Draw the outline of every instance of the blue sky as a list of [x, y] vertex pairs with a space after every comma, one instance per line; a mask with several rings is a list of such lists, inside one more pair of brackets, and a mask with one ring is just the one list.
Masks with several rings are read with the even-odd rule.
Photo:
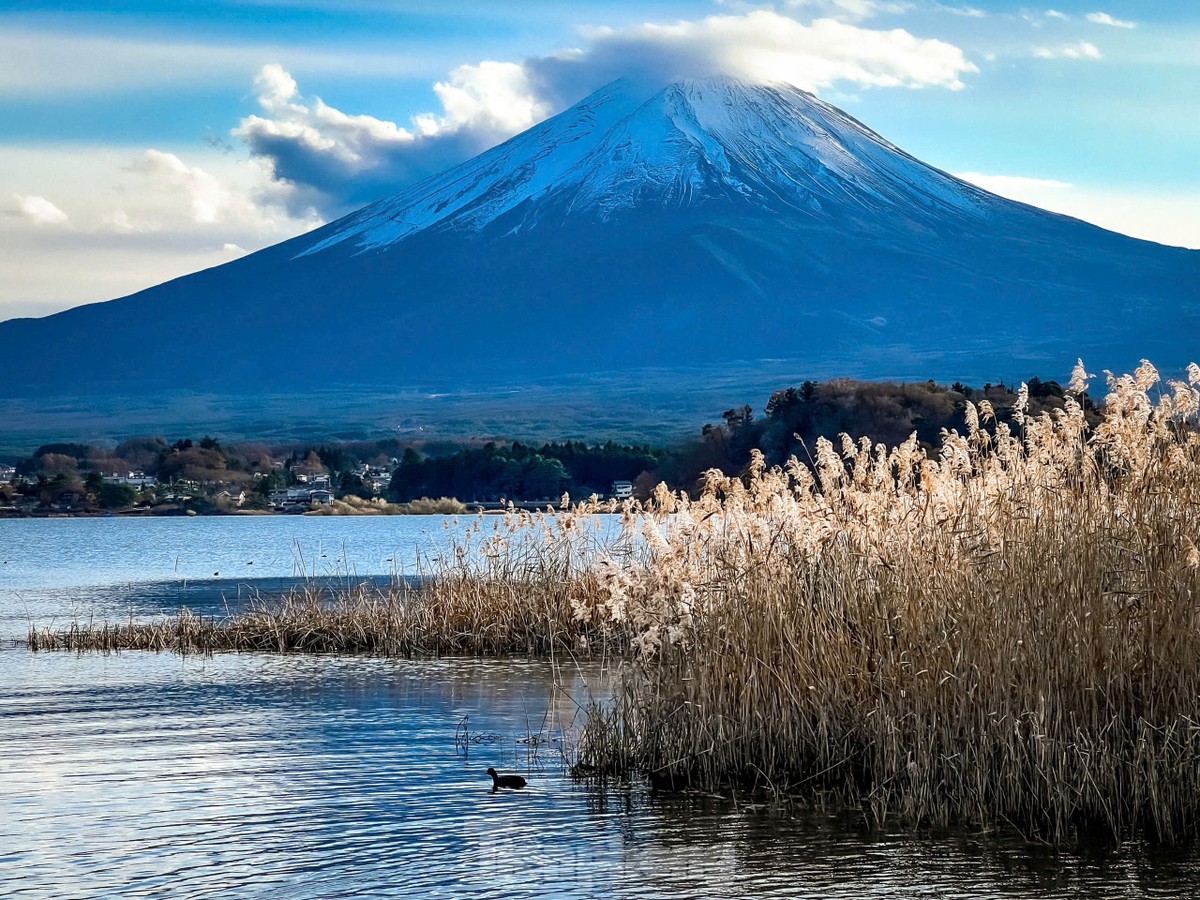
[[1029, 5], [998, 0], [793, 0], [771, 4], [740, 2], [410, 2], [406, 0], [226, 0], [222, 2], [77, 2], [0, 4], [0, 318], [41, 314], [121, 295], [253, 251], [329, 220], [429, 172], [459, 161], [563, 108], [623, 72], [648, 70], [667, 78], [722, 71], [750, 78], [792, 81], [838, 105], [917, 157], [992, 190], [1159, 242], [1200, 248], [1200, 52], [1200, 4], [1105, 0]]

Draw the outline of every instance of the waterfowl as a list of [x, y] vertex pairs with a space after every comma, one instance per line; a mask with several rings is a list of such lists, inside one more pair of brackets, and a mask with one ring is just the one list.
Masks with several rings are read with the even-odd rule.
[[491, 776], [493, 781], [492, 793], [496, 792], [498, 788], [513, 789], [519, 789], [525, 787], [527, 783], [523, 777], [518, 775], [499, 775], [494, 768], [487, 768], [487, 774]]
[[652, 792], [662, 791], [667, 792], [681, 791], [689, 786], [690, 778], [686, 772], [678, 772], [665, 768], [652, 770], [646, 773]]

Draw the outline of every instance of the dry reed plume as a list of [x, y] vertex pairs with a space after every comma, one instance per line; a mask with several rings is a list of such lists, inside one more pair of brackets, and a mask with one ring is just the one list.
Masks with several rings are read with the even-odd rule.
[[390, 503], [380, 497], [365, 499], [351, 494], [341, 499], [336, 499], [326, 505], [316, 504], [305, 514], [312, 516], [353, 516], [408, 515], [460, 515], [467, 512], [467, 506], [453, 498], [442, 497], [434, 499], [424, 497], [404, 503]]
[[[1056, 415], [1025, 419], [1018, 404], [1019, 433], [995, 423], [987, 403], [966, 406], [965, 433], [946, 432], [936, 461], [914, 439], [891, 449], [863, 440], [818, 441], [811, 463], [768, 469], [759, 454], [741, 479], [711, 473], [703, 495], [692, 501], [660, 486], [652, 502], [624, 504], [620, 537], [598, 539], [592, 502], [550, 514], [517, 514], [476, 524], [448, 557], [426, 563], [419, 586], [385, 593], [358, 591], [333, 602], [298, 596], [274, 610], [204, 626], [188, 616], [164, 625], [160, 638], [133, 638], [134, 624], [116, 630], [111, 646], [389, 652], [630, 652], [631, 660], [614, 705], [596, 710], [585, 731], [581, 760], [603, 771], [638, 769], [705, 786], [734, 783], [860, 805], [875, 821], [1009, 823], [1052, 842], [1065, 840], [1077, 826], [1100, 827], [1119, 837], [1141, 830], [1170, 842], [1196, 834], [1200, 807], [1200, 438], [1191, 427], [1200, 408], [1200, 367], [1154, 394], [1159, 376], [1147, 362], [1132, 376], [1110, 377], [1105, 420], [1090, 431], [1074, 398]], [[31, 634], [32, 646], [102, 646], [95, 634]], [[1089, 379], [1080, 364], [1071, 385], [1078, 395]]]
[[[815, 448], [813, 471], [793, 460], [785, 470], [766, 468], [758, 455], [742, 480], [712, 475], [704, 495], [694, 503], [662, 491], [640, 525], [649, 555], [641, 566], [606, 568], [605, 622], [634, 624], [638, 653], [613, 711], [593, 719], [594, 763], [669, 773], [688, 783], [750, 783], [784, 792], [820, 793], [863, 807], [873, 818], [935, 824], [1008, 822], [1050, 841], [1064, 840], [1076, 826], [1101, 827], [1117, 838], [1141, 829], [1169, 842], [1195, 834], [1200, 813], [1200, 557], [1200, 437], [1188, 427], [1200, 407], [1200, 368], [1189, 367], [1190, 383], [1173, 383], [1153, 402], [1158, 374], [1145, 362], [1134, 376], [1110, 377], [1105, 421], [1090, 434], [1073, 398], [1059, 415], [1019, 420], [1021, 434], [980, 425], [992, 411], [966, 406], [966, 434], [945, 433], [937, 462], [910, 441], [892, 450], [842, 436], [840, 453], [824, 439]], [[1081, 362], [1071, 385], [1077, 393], [1087, 385]]]

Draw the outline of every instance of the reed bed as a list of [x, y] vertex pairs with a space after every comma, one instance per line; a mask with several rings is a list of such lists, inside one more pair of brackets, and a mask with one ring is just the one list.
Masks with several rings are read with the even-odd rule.
[[[1200, 406], [1200, 368], [1189, 368], [1189, 381], [1159, 387], [1158, 374], [1145, 362], [1134, 376], [1110, 377], [1105, 421], [1090, 432], [1074, 398], [1058, 415], [1025, 420], [1018, 405], [1019, 432], [986, 424], [991, 409], [967, 406], [965, 433], [945, 432], [937, 462], [910, 441], [892, 450], [865, 441], [817, 442], [811, 469], [794, 461], [785, 469], [767, 469], [757, 456], [744, 478], [713, 477], [697, 502], [662, 492], [639, 526], [650, 554], [644, 566], [606, 566], [607, 603], [593, 608], [615, 623], [634, 623], [636, 656], [614, 708], [592, 718], [584, 759], [600, 767], [644, 769], [662, 780], [710, 787], [732, 783], [860, 805], [878, 823], [892, 818], [931, 825], [1012, 823], [1027, 834], [1058, 843], [1085, 827], [1119, 838], [1139, 831], [1170, 843], [1196, 835], [1200, 814], [1200, 526], [1200, 438], [1190, 427]], [[1071, 387], [1081, 392], [1089, 378], [1079, 364]]]
[[[510, 510], [503, 515], [477, 515], [444, 555], [421, 559], [415, 572], [382, 588], [375, 581], [349, 582], [332, 589], [313, 582], [281, 597], [252, 602], [247, 610], [226, 617], [203, 617], [183, 608], [178, 615], [155, 621], [133, 620], [121, 623], [74, 622], [66, 628], [31, 628], [27, 641], [32, 651], [112, 652], [143, 650], [200, 653], [253, 651], [428, 656], [459, 654], [488, 655], [514, 654], [608, 656], [629, 654], [630, 631], [590, 625], [602, 614], [578, 615], [579, 611], [607, 600], [595, 560], [628, 556], [629, 534], [602, 537], [596, 512], [612, 512], [612, 506], [589, 502], [573, 509], [564, 507], [537, 512]], [[458, 522], [447, 520], [447, 528], [457, 528]]]
[[[622, 505], [620, 535], [601, 540], [594, 515], [613, 508], [593, 501], [553, 510], [478, 519], [448, 555], [425, 562], [417, 584], [389, 591], [351, 590], [333, 600], [303, 595], [225, 622], [182, 616], [169, 624], [31, 634], [34, 649], [312, 650], [333, 652], [627, 654], [628, 662], [614, 702], [594, 709], [584, 729], [579, 761], [588, 772], [647, 772], [658, 784], [747, 787], [861, 807], [869, 819], [933, 825], [1010, 823], [1029, 835], [1059, 843], [1086, 827], [1120, 838], [1139, 832], [1170, 843], [1196, 836], [1200, 819], [1200, 439], [1193, 427], [1200, 407], [1200, 368], [1191, 366], [1187, 381], [1164, 384], [1146, 362], [1132, 375], [1109, 378], [1104, 421], [1090, 430], [1074, 396], [1056, 414], [1026, 418], [1018, 401], [1016, 429], [995, 422], [988, 404], [966, 405], [964, 432], [946, 431], [935, 459], [910, 440], [893, 449], [861, 440], [818, 441], [809, 460], [769, 469], [759, 454], [740, 478], [710, 472], [704, 492], [694, 501], [660, 486], [652, 501]], [[1070, 385], [1077, 398], [1090, 379], [1080, 364]]]
[[460, 515], [467, 512], [467, 507], [455, 498], [441, 497], [433, 499], [424, 497], [403, 503], [391, 503], [380, 497], [365, 499], [350, 494], [341, 499], [337, 499], [326, 505], [316, 504], [304, 514], [311, 516], [348, 516], [425, 515]]

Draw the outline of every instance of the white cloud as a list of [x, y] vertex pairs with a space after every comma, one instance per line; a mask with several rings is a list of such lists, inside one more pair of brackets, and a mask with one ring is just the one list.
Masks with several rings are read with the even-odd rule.
[[69, 224], [69, 216], [55, 204], [41, 196], [32, 195], [14, 194], [17, 204], [17, 210], [25, 218], [38, 226], [64, 226]]
[[[246, 117], [234, 132], [274, 174], [275, 198], [297, 216], [310, 206], [328, 218], [382, 197], [415, 180], [463, 160], [565, 108], [610, 81], [625, 76], [662, 84], [680, 78], [727, 74], [755, 81], [784, 81], [812, 91], [830, 88], [963, 88], [963, 76], [978, 70], [958, 47], [943, 41], [919, 38], [902, 29], [876, 30], [828, 17], [805, 24], [772, 10], [760, 9], [741, 15], [724, 15], [664, 24], [648, 23], [625, 28], [593, 28], [581, 30], [582, 47], [519, 62], [489, 60], [456, 68], [433, 88], [442, 111], [414, 114], [407, 126], [365, 115], [351, 115], [301, 93], [295, 79], [279, 64], [264, 66], [254, 84], [262, 114]], [[890, 8], [896, 4], [838, 1], [841, 8], [863, 12]]]
[[248, 253], [246, 249], [235, 243], [227, 242], [222, 245], [222, 252], [234, 256], [242, 256]]
[[1034, 48], [1032, 52], [1034, 56], [1043, 59], [1089, 59], [1094, 60], [1102, 58], [1102, 53], [1093, 43], [1081, 41], [1075, 44], [1062, 45], [1054, 48], [1042, 47]]
[[895, 15], [910, 11], [914, 4], [900, 0], [787, 0], [785, 7], [792, 9], [812, 10], [819, 14], [847, 21], [858, 22], [878, 15], [887, 14]]
[[[253, 251], [300, 233], [316, 224], [316, 220], [290, 217], [283, 208], [268, 201], [272, 189], [269, 172], [261, 165], [212, 148], [188, 149], [186, 163], [180, 148], [147, 152], [144, 148], [73, 145], [3, 146], [4, 167], [0, 167], [0, 303], [0, 320], [17, 315], [43, 315], [82, 303], [111, 299], [193, 271], [230, 261], [236, 252], [224, 249], [225, 243]], [[18, 198], [51, 193], [71, 198], [70, 220], [55, 227], [40, 226], [21, 209]]]
[[548, 105], [537, 97], [525, 67], [511, 62], [484, 61], [476, 65], [462, 65], [452, 72], [448, 81], [435, 84], [434, 89], [446, 113], [439, 118], [427, 114], [414, 118], [423, 134], [430, 135], [439, 131], [475, 128], [494, 131], [498, 134], [511, 134], [521, 131], [546, 118], [551, 113]]
[[276, 114], [283, 112], [304, 111], [298, 106], [292, 102], [298, 98], [298, 86], [293, 77], [278, 64], [268, 64], [261, 68], [254, 82], [257, 99], [261, 107], [269, 113]]
[[198, 224], [213, 224], [232, 218], [246, 220], [251, 220], [259, 216], [257, 208], [247, 197], [230, 189], [209, 173], [198, 167], [188, 165], [174, 154], [149, 148], [143, 158], [132, 165], [131, 169], [146, 175], [162, 187], [179, 189], [189, 198], [193, 221]]
[[1094, 12], [1087, 14], [1086, 19], [1090, 22], [1097, 24], [1123, 29], [1132, 29], [1136, 28], [1136, 23], [1132, 21], [1118, 19], [1105, 12]]
[[413, 130], [369, 115], [350, 115], [316, 98], [305, 99], [293, 77], [278, 64], [264, 65], [255, 81], [255, 94], [264, 114], [245, 117], [232, 134], [245, 142], [253, 156], [264, 163], [273, 177], [271, 199], [287, 206], [293, 215], [338, 214], [392, 192], [400, 186], [482, 150], [501, 139], [534, 123], [544, 111], [529, 97], [520, 95], [518, 80], [498, 62], [456, 68], [448, 81], [433, 86], [443, 103], [443, 113], [415, 116]]
[[160, 226], [155, 223], [134, 220], [123, 207], [117, 207], [109, 213], [105, 214], [100, 221], [100, 230], [108, 231], [119, 234], [146, 233], [159, 230]]
[[665, 25], [649, 23], [622, 29], [600, 28], [584, 32], [591, 45], [576, 55], [530, 61], [527, 65], [545, 69], [558, 62], [560, 72], [574, 68], [591, 76], [590, 80], [598, 83], [635, 71], [666, 79], [726, 74], [757, 81], [784, 81], [814, 92], [843, 82], [852, 87], [963, 88], [962, 75], [978, 71], [959, 47], [939, 40], [918, 38], [903, 29], [876, 30], [825, 17], [806, 24], [770, 10], [758, 10], [742, 16], [714, 16], [695, 21], [681, 21]]
[[1042, 28], [1052, 22], [1063, 22], [1071, 20], [1070, 16], [1056, 9], [1039, 10], [1031, 9], [1023, 9], [1016, 14], [1017, 17], [1035, 28]]
[[937, 9], [944, 12], [969, 18], [984, 18], [988, 15], [984, 10], [974, 7], [966, 6], [960, 7], [938, 4]]

